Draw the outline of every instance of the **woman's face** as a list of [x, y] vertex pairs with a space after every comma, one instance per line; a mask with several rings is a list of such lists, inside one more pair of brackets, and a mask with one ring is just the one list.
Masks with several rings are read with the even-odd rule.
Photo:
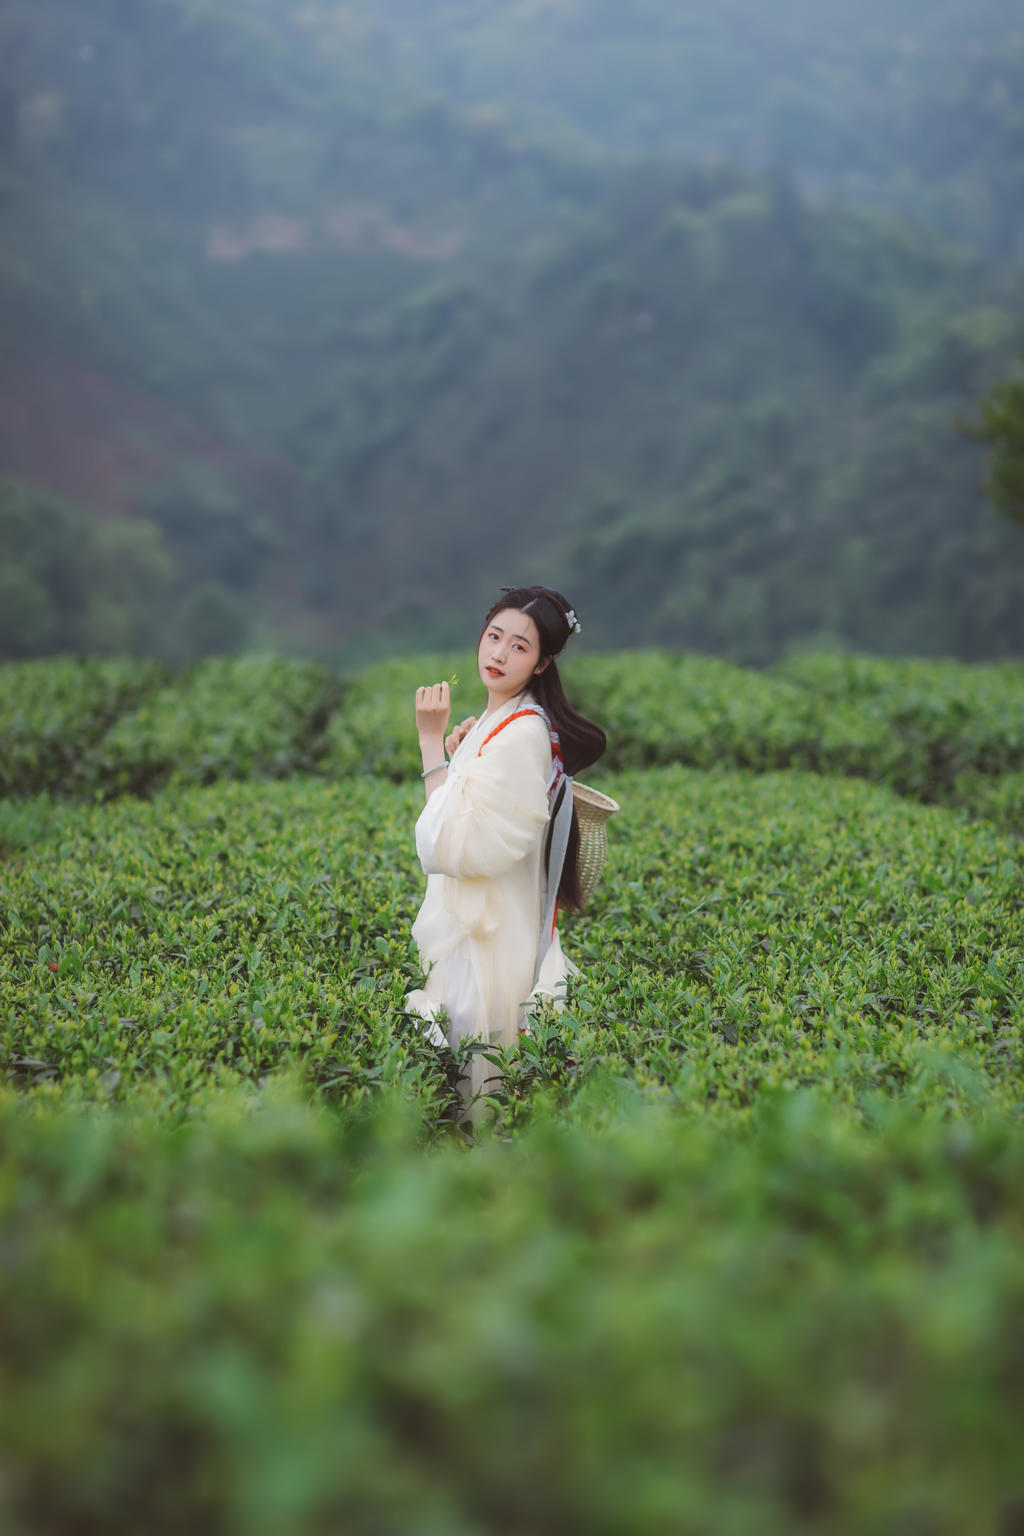
[[485, 627], [478, 649], [478, 672], [487, 690], [490, 709], [499, 706], [526, 689], [541, 661], [539, 633], [533, 620], [528, 614], [516, 609], [505, 609], [493, 617]]

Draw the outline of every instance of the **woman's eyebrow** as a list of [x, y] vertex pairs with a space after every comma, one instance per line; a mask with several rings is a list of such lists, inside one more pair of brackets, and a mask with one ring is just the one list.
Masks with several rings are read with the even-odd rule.
[[[518, 634], [513, 633], [512, 638], [520, 640], [527, 644], [531, 643], [528, 637]], [[504, 632], [503, 629], [495, 624], [491, 624], [490, 629], [503, 636]]]

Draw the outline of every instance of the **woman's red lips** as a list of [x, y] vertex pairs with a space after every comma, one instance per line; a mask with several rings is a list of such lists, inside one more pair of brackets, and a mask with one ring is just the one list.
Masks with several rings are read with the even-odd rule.
[[503, 675], [500, 669], [488, 665], [485, 669], [490, 675], [499, 676]]

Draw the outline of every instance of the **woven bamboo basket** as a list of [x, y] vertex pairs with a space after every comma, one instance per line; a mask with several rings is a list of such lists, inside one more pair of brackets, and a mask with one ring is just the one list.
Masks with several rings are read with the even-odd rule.
[[606, 825], [609, 818], [621, 808], [614, 799], [586, 785], [573, 781], [573, 798], [579, 827], [580, 839], [578, 870], [582, 902], [579, 907], [566, 907], [567, 911], [578, 913], [585, 909], [599, 882], [605, 861], [607, 849]]

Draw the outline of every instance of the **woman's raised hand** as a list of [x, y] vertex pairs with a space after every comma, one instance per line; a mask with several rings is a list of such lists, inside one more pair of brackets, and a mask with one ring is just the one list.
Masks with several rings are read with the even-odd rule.
[[447, 755], [451, 757], [464, 738], [476, 723], [476, 717], [468, 717], [457, 726], [445, 740], [444, 746]]
[[437, 684], [420, 687], [416, 693], [415, 707], [417, 728], [421, 741], [432, 740], [442, 742], [450, 714], [450, 688], [448, 682], [442, 682]]

